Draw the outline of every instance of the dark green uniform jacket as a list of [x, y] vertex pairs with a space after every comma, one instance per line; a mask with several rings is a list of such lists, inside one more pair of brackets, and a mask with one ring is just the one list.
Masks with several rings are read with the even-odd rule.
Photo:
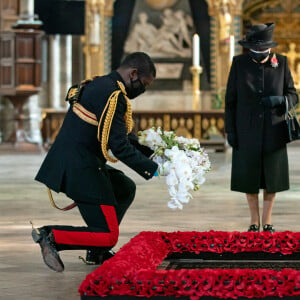
[[294, 105], [298, 102], [298, 98], [288, 66], [286, 57], [281, 55], [276, 54], [278, 62], [278, 67], [273, 67], [269, 59], [266, 63], [260, 64], [252, 60], [248, 53], [234, 57], [229, 75], [225, 99], [225, 129], [227, 133], [236, 133], [237, 137], [238, 149], [233, 149], [232, 160], [232, 166], [231, 189], [237, 191], [248, 193], [258, 193], [260, 188], [265, 188], [270, 193], [285, 190], [289, 188], [288, 162], [286, 149], [287, 135], [287, 130], [284, 117], [285, 106], [276, 107], [271, 109], [263, 106], [260, 99], [265, 96], [278, 96], [282, 95], [287, 96], [290, 105]]
[[[106, 162], [101, 151], [101, 146], [97, 139], [97, 126], [92, 125], [84, 121], [75, 114], [70, 107], [67, 113], [62, 126], [41, 167], [35, 179], [43, 183], [51, 189], [57, 192], [63, 192], [75, 201], [95, 202], [96, 198], [100, 204], [115, 205], [114, 201], [112, 186], [106, 171]], [[150, 179], [159, 166], [136, 148], [144, 149], [135, 140], [134, 145], [130, 143], [125, 125], [124, 117], [127, 106], [126, 101], [122, 93], [120, 93], [116, 110], [111, 127], [109, 138], [108, 145], [115, 157], [142, 176], [146, 179]], [[87, 110], [97, 116], [98, 123], [108, 99], [112, 92], [118, 89], [117, 80], [122, 81], [121, 75], [114, 71], [108, 75], [96, 78], [85, 86], [80, 99], [80, 104]]]

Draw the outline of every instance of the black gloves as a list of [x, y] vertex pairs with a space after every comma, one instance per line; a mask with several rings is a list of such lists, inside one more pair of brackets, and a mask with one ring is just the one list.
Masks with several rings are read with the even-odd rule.
[[237, 149], [238, 145], [237, 137], [235, 133], [227, 133], [227, 137], [228, 143], [232, 148]]
[[261, 100], [263, 105], [270, 108], [274, 108], [272, 107], [283, 105], [285, 102], [285, 97], [283, 96], [266, 96], [268, 97], [263, 97]]

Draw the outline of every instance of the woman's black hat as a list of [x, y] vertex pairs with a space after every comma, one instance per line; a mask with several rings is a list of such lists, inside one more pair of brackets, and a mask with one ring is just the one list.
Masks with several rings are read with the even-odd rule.
[[272, 23], [267, 23], [265, 24], [257, 24], [251, 27], [247, 33], [244, 39], [237, 42], [241, 45], [246, 48], [250, 48], [255, 50], [271, 48], [277, 46], [277, 43], [272, 40], [273, 31], [276, 24]]

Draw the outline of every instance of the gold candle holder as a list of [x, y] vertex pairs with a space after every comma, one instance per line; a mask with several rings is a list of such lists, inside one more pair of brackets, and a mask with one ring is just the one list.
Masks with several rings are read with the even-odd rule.
[[190, 67], [190, 72], [192, 73], [193, 89], [193, 107], [192, 105], [193, 110], [201, 110], [200, 91], [200, 75], [202, 72], [202, 67], [200, 66], [192, 65], [194, 66]]

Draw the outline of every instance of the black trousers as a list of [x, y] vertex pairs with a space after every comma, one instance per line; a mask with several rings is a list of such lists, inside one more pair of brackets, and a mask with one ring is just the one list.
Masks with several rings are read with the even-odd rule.
[[117, 243], [119, 232], [119, 226], [127, 210], [133, 201], [135, 196], [136, 186], [134, 182], [121, 171], [107, 166], [107, 173], [110, 179], [113, 189], [114, 195], [107, 195], [116, 199], [117, 206], [103, 205], [96, 198], [94, 202], [79, 201], [81, 199], [73, 199], [77, 204], [80, 213], [87, 226], [86, 227], [78, 226], [79, 227], [60, 225], [46, 226], [47, 229], [52, 231], [54, 235], [57, 250], [78, 249], [93, 249], [101, 247], [101, 248], [110, 249]]

